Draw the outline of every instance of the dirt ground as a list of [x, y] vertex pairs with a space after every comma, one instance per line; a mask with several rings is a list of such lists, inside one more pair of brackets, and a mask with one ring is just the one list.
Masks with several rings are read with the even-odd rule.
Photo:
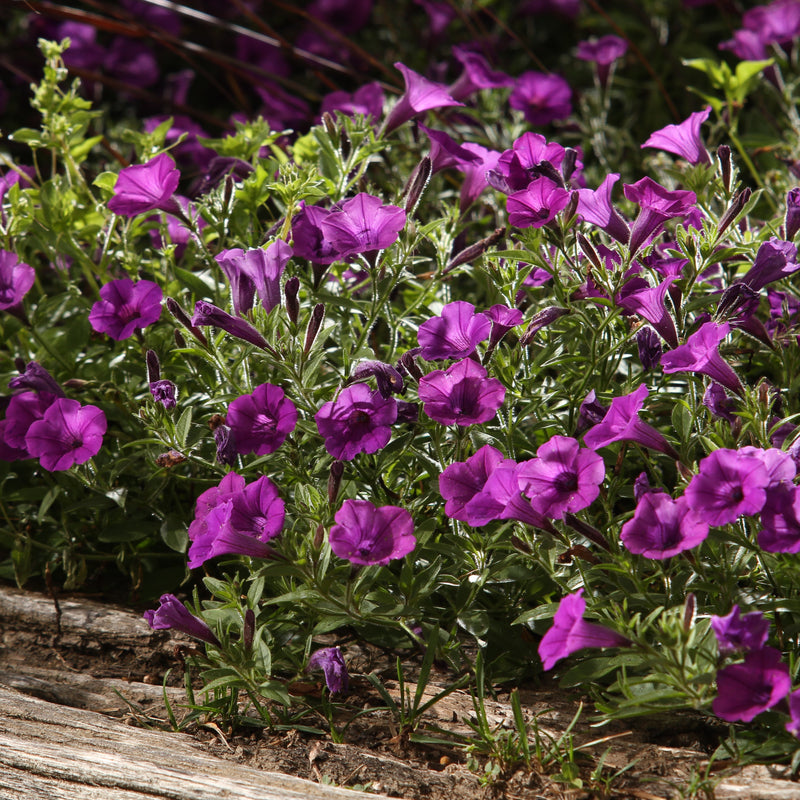
[[[537, 739], [545, 755], [532, 759], [531, 767], [510, 763], [498, 769], [498, 757], [479, 748], [464, 748], [476, 712], [468, 692], [456, 691], [428, 709], [415, 734], [439, 740], [425, 745], [411, 740], [387, 710], [374, 710], [386, 705], [365, 676], [367, 670], [378, 674], [390, 693], [399, 699], [394, 656], [351, 645], [345, 652], [354, 679], [338, 725], [351, 721], [340, 744], [326, 737], [298, 731], [256, 728], [222, 729], [214, 723], [191, 723], [184, 731], [218, 758], [323, 783], [412, 800], [465, 800], [469, 798], [517, 798], [521, 800], [603, 798], [730, 798], [800, 800], [800, 788], [782, 767], [748, 767], [743, 770], [719, 761], [709, 769], [708, 760], [722, 729], [701, 715], [684, 714], [592, 728], [592, 709], [586, 705], [571, 732], [573, 758], [565, 758], [566, 746], [551, 747], [563, 737], [584, 698], [567, 695], [555, 685], [518, 687], [534, 753]], [[128, 724], [170, 730], [161, 687], [164, 675], [171, 669], [166, 693], [179, 721], [186, 714], [181, 653], [193, 644], [183, 636], [151, 631], [136, 612], [79, 598], [60, 598], [58, 614], [51, 597], [0, 587], [0, 685], [61, 705], [91, 710], [124, 719]], [[516, 730], [507, 686], [485, 701], [488, 722], [501, 745]], [[446, 684], [449, 676], [436, 673], [425, 689], [424, 699]], [[320, 687], [311, 680], [297, 690], [316, 693]], [[322, 727], [320, 720], [309, 717], [303, 724]], [[409, 663], [407, 673], [413, 681], [415, 664]], [[413, 696], [417, 685], [406, 683]]]

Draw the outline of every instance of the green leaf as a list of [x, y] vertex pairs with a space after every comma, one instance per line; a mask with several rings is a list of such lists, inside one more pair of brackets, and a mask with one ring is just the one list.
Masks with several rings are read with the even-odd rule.
[[189, 432], [192, 422], [193, 411], [191, 406], [187, 406], [176, 423], [175, 430], [176, 437], [179, 445], [179, 449], [181, 450], [185, 449]]
[[182, 517], [176, 514], [169, 514], [162, 524], [159, 531], [162, 539], [169, 548], [179, 553], [186, 553], [188, 545], [188, 534], [185, 523]]

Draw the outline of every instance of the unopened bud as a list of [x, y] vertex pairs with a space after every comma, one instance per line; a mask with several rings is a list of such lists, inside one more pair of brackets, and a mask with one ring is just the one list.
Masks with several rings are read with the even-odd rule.
[[324, 540], [324, 527], [321, 523], [317, 528], [315, 532], [313, 543], [314, 548], [318, 549], [321, 547]]
[[148, 381], [151, 383], [158, 381], [160, 378], [160, 365], [158, 357], [154, 350], [150, 349], [146, 351], [146, 362], [148, 377]]
[[168, 310], [173, 317], [199, 341], [205, 346], [209, 344], [203, 332], [193, 325], [191, 320], [186, 312], [177, 302], [174, 298], [168, 297], [165, 302]]
[[549, 325], [560, 317], [569, 313], [568, 309], [556, 306], [551, 306], [543, 309], [536, 313], [519, 339], [519, 345], [526, 346], [530, 344], [541, 329]]
[[329, 137], [334, 146], [338, 146], [339, 138], [339, 134], [335, 119], [333, 117], [330, 113], [326, 111], [322, 115], [322, 121]]
[[225, 179], [223, 198], [223, 208], [229, 209], [231, 200], [235, 183], [235, 179], [232, 173], [228, 173]]
[[730, 205], [721, 218], [717, 230], [717, 236], [721, 235], [737, 218], [751, 197], [752, 191], [748, 186], [734, 196]]
[[788, 192], [786, 200], [785, 229], [785, 240], [792, 241], [800, 228], [800, 188], [793, 188]]
[[418, 381], [423, 377], [423, 373], [417, 365], [415, 359], [415, 355], [410, 351], [408, 351], [399, 358], [400, 364], [411, 377]]
[[579, 247], [583, 253], [597, 270], [602, 270], [603, 265], [597, 252], [591, 243], [583, 233], [578, 232], [576, 236]]
[[572, 191], [567, 205], [562, 213], [562, 219], [567, 222], [573, 219], [577, 212], [579, 200], [579, 196], [577, 191]]
[[403, 190], [403, 194], [406, 198], [404, 209], [408, 216], [413, 214], [430, 180], [432, 173], [432, 161], [430, 157], [426, 155], [421, 160], [412, 172]]
[[562, 173], [558, 171], [550, 161], [544, 160], [530, 168], [531, 175], [534, 177], [545, 177], [561, 188], [565, 188], [564, 178], [562, 177]]
[[494, 230], [492, 234], [465, 248], [453, 256], [445, 267], [444, 274], [459, 266], [473, 261], [482, 255], [491, 247], [495, 246], [502, 240], [506, 232], [506, 227], [501, 227]]
[[347, 160], [350, 154], [351, 148], [351, 144], [349, 138], [345, 129], [342, 129], [340, 136], [340, 149], [343, 159]]
[[561, 166], [561, 172], [564, 182], [568, 183], [575, 170], [578, 156], [578, 152], [574, 148], [568, 147], [565, 150], [564, 157]]
[[690, 592], [686, 597], [683, 616], [683, 627], [684, 631], [688, 632], [690, 631], [694, 621], [696, 610], [696, 598], [694, 594]]
[[15, 367], [19, 373], [24, 373], [26, 368], [26, 361], [20, 357], [16, 357], [14, 360]]
[[731, 159], [731, 151], [729, 145], [720, 145], [717, 150], [717, 157], [719, 161], [721, 178], [725, 191], [729, 193], [731, 190], [732, 168]]
[[564, 515], [564, 521], [574, 530], [610, 553], [611, 548], [608, 542], [601, 532], [593, 526], [570, 513]]
[[344, 470], [344, 464], [342, 461], [334, 460], [330, 469], [327, 489], [329, 505], [333, 506], [335, 504]]
[[317, 303], [313, 310], [307, 327], [304, 348], [304, 353], [308, 354], [318, 334], [324, 317], [325, 311], [324, 303]]
[[245, 612], [244, 616], [242, 638], [242, 642], [244, 651], [249, 653], [252, 649], [255, 631], [255, 614], [253, 610], [248, 608]]
[[299, 306], [298, 295], [300, 283], [298, 276], [293, 276], [287, 280], [284, 288], [286, 313], [292, 323], [296, 326], [299, 316]]
[[174, 331], [174, 338], [177, 348], [185, 348], [187, 345], [187, 343], [181, 332], [176, 328]]
[[760, 294], [742, 281], [736, 281], [727, 288], [723, 293], [716, 312], [715, 319], [719, 321], [733, 320], [742, 321], [751, 316], [757, 310], [760, 300]]

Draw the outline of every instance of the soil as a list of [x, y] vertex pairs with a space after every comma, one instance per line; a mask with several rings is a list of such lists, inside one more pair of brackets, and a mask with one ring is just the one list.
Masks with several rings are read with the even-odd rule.
[[[337, 721], [341, 728], [350, 721], [341, 744], [327, 736], [298, 731], [257, 728], [223, 729], [213, 723], [187, 725], [185, 734], [221, 760], [337, 786], [412, 800], [453, 800], [508, 797], [522, 800], [630, 797], [645, 800], [699, 797], [800, 800], [800, 785], [789, 780], [785, 767], [736, 767], [725, 763], [707, 767], [721, 728], [700, 715], [684, 714], [637, 723], [591, 727], [591, 707], [584, 707], [571, 731], [574, 759], [564, 759], [565, 746], [555, 749], [559, 756], [534, 758], [530, 769], [514, 763], [502, 764], [482, 749], [463, 746], [473, 734], [475, 712], [470, 694], [457, 690], [430, 707], [411, 738], [386, 710], [376, 710], [385, 704], [364, 675], [369, 671], [377, 673], [392, 696], [400, 700], [393, 657], [351, 645], [345, 652], [353, 677], [345, 711]], [[101, 712], [132, 725], [171, 731], [164, 701], [166, 695], [179, 721], [188, 713], [184, 708], [183, 657], [193, 642], [179, 634], [151, 631], [136, 612], [80, 598], [60, 598], [57, 613], [52, 597], [0, 587], [0, 685], [63, 706]], [[585, 699], [567, 695], [555, 685], [517, 687], [534, 748], [537, 738], [545, 754], [563, 737]], [[484, 701], [488, 721], [499, 742], [516, 729], [507, 689]], [[425, 686], [425, 700], [447, 685], [449, 675], [438, 673]], [[293, 690], [317, 693], [321, 687], [311, 680]], [[301, 721], [304, 726], [326, 727], [311, 716]], [[407, 664], [406, 675], [413, 681], [415, 664]], [[422, 744], [412, 739], [421, 736], [437, 741]], [[411, 681], [405, 686], [413, 695], [417, 686]]]

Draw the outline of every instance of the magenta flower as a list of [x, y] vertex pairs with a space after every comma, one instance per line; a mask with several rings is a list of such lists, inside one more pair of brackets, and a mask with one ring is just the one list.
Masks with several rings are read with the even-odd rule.
[[623, 525], [619, 536], [628, 551], [653, 559], [662, 560], [695, 547], [708, 537], [709, 527], [695, 512], [691, 510], [683, 497], [674, 500], [665, 492], [648, 491], [639, 498], [634, 516]]
[[767, 487], [765, 504], [760, 513], [760, 520], [762, 527], [758, 534], [758, 545], [763, 551], [795, 554], [800, 552], [800, 487], [788, 481], [782, 481], [774, 485]]
[[762, 712], [772, 707], [791, 691], [791, 680], [788, 667], [781, 662], [781, 653], [775, 648], [765, 647], [747, 654], [743, 663], [730, 665], [721, 670], [717, 674], [718, 697], [712, 702], [712, 710], [720, 718], [730, 722], [749, 722]]
[[405, 92], [391, 110], [383, 125], [383, 133], [388, 134], [415, 116], [434, 109], [455, 106], [464, 106], [452, 97], [444, 85], [426, 79], [400, 62], [395, 62], [394, 66], [402, 73], [405, 84]]
[[421, 348], [420, 356], [428, 361], [441, 360], [452, 358], [465, 358], [474, 352], [477, 344], [489, 338], [492, 326], [491, 320], [484, 312], [476, 313], [475, 308], [470, 302], [456, 301], [444, 306], [440, 316], [430, 318], [420, 325], [418, 331], [418, 341]]
[[789, 705], [790, 721], [785, 724], [785, 729], [795, 737], [800, 738], [800, 688], [790, 694], [788, 698]]
[[742, 385], [733, 369], [724, 360], [719, 352], [719, 345], [727, 335], [730, 329], [730, 324], [709, 321], [687, 339], [686, 343], [664, 354], [660, 360], [664, 373], [685, 372], [693, 372], [707, 375], [715, 382], [740, 395], [744, 392]]
[[255, 293], [258, 292], [263, 307], [268, 314], [280, 304], [281, 286], [281, 278], [288, 262], [292, 255], [292, 248], [282, 240], [276, 240], [265, 248], [252, 248], [245, 251], [239, 248], [221, 251], [215, 258], [230, 282], [232, 302], [235, 314], [240, 315], [252, 309]]
[[555, 120], [564, 119], [572, 113], [571, 97], [572, 91], [568, 83], [561, 76], [533, 71], [528, 71], [520, 75], [509, 98], [509, 103], [512, 108], [522, 111], [526, 120], [533, 125], [545, 125]]
[[736, 403], [727, 395], [724, 388], [716, 383], [712, 382], [708, 386], [704, 394], [702, 402], [711, 412], [715, 416], [725, 420], [733, 424], [736, 418], [734, 413], [737, 409]]
[[461, 46], [453, 46], [452, 51], [453, 55], [461, 64], [463, 68], [462, 74], [449, 88], [449, 93], [453, 99], [460, 101], [479, 90], [508, 87], [514, 85], [514, 79], [503, 71], [492, 70], [485, 57], [479, 53], [469, 50]]
[[680, 458], [677, 453], [660, 432], [640, 419], [638, 415], [649, 392], [645, 385], [641, 384], [634, 392], [613, 399], [610, 407], [601, 421], [584, 434], [584, 442], [587, 447], [595, 450], [617, 441], [633, 441], [643, 446], [663, 453], [674, 459]]
[[737, 652], [749, 652], [762, 649], [766, 644], [769, 632], [769, 623], [761, 612], [755, 611], [741, 616], [739, 605], [734, 605], [730, 613], [723, 617], [712, 615], [710, 621], [711, 627], [717, 640], [719, 650], [721, 654], [729, 654]]
[[401, 394], [404, 390], [405, 384], [402, 373], [394, 367], [386, 363], [374, 360], [366, 360], [356, 365], [351, 372], [350, 381], [364, 381], [364, 379], [371, 376], [375, 377], [377, 389], [383, 398], [389, 398], [395, 393]]
[[562, 519], [567, 512], [573, 513], [588, 507], [599, 496], [599, 488], [605, 476], [605, 467], [602, 457], [591, 450], [580, 447], [578, 441], [570, 437], [556, 435], [539, 447], [535, 458], [520, 465], [519, 479], [524, 493], [530, 498], [532, 507], [544, 516], [555, 519]]
[[702, 520], [712, 526], [720, 526], [737, 520], [740, 516], [759, 514], [766, 501], [766, 489], [770, 482], [769, 474], [762, 459], [739, 451], [721, 448], [712, 452], [700, 462], [698, 471], [686, 488], [684, 495], [688, 504]]
[[327, 687], [331, 694], [342, 694], [347, 692], [349, 685], [349, 675], [341, 651], [339, 647], [329, 647], [316, 650], [310, 657], [307, 670], [322, 669]]
[[599, 84], [605, 88], [613, 62], [624, 56], [628, 48], [627, 42], [620, 37], [610, 34], [599, 38], [579, 42], [576, 53], [576, 57], [581, 60], [595, 63], [597, 67], [597, 76]]
[[711, 159], [700, 137], [700, 125], [707, 120], [711, 111], [710, 105], [703, 110], [693, 113], [682, 123], [668, 125], [652, 134], [640, 148], [648, 147], [667, 151], [677, 155], [694, 165], [711, 163]]
[[114, 195], [108, 202], [109, 210], [121, 216], [132, 217], [155, 210], [175, 212], [177, 204], [173, 197], [181, 177], [172, 158], [164, 152], [145, 164], [123, 168], [118, 175], [114, 189]]
[[206, 623], [189, 612], [187, 608], [172, 594], [163, 594], [159, 600], [160, 605], [158, 609], [145, 611], [143, 617], [152, 630], [174, 629], [215, 646], [220, 646], [219, 640]]
[[89, 322], [95, 331], [109, 335], [113, 339], [119, 341], [129, 338], [137, 330], [141, 330], [156, 322], [160, 318], [163, 295], [159, 285], [149, 280], [140, 280], [135, 282], [128, 278], [123, 278], [108, 282], [100, 290], [100, 300], [94, 303], [89, 315]]
[[523, 322], [523, 313], [518, 309], [509, 307], [502, 304], [495, 304], [484, 313], [489, 317], [492, 323], [489, 345], [487, 350], [492, 351], [508, 332]]
[[627, 199], [639, 205], [640, 211], [631, 229], [629, 248], [632, 256], [645, 244], [661, 231], [665, 222], [670, 219], [685, 216], [696, 209], [696, 194], [687, 190], [668, 190], [647, 176], [635, 183], [624, 185], [624, 193]]
[[343, 253], [343, 257], [350, 255], [384, 249], [392, 245], [397, 239], [406, 222], [406, 215], [402, 208], [392, 205], [383, 205], [380, 198], [364, 193], [359, 194], [335, 207], [322, 223], [323, 233], [336, 249]]
[[329, 543], [334, 555], [358, 565], [386, 565], [392, 560], [402, 558], [413, 550], [416, 544], [413, 520], [408, 510], [394, 506], [377, 507], [368, 501], [347, 499], [335, 516], [335, 524], [329, 532]]
[[[527, 132], [515, 140], [511, 149], [503, 152], [499, 157], [495, 169], [490, 169], [486, 177], [489, 184], [505, 194], [511, 194], [525, 189], [534, 178], [540, 175], [552, 175], [553, 171], [562, 170], [562, 178], [567, 170], [567, 150], [561, 145], [555, 142], [548, 142], [542, 134]], [[574, 169], [582, 169], [583, 163], [576, 159]]]
[[165, 379], [149, 382], [149, 389], [155, 401], [161, 403], [165, 409], [170, 410], [176, 406], [176, 399], [177, 387], [172, 381]]
[[617, 305], [629, 312], [637, 314], [647, 320], [669, 345], [674, 348], [678, 348], [678, 337], [673, 318], [667, 310], [665, 299], [674, 278], [668, 278], [655, 287], [649, 287], [620, 296], [617, 300]]
[[385, 447], [391, 436], [391, 425], [397, 418], [397, 404], [393, 397], [385, 398], [377, 391], [372, 391], [366, 383], [356, 383], [343, 389], [334, 400], [324, 404], [315, 415], [318, 430], [325, 440], [325, 448], [337, 460], [352, 460], [358, 453], [373, 453]]
[[423, 404], [423, 411], [433, 420], [445, 425], [457, 424], [463, 426], [484, 423], [493, 418], [504, 400], [506, 389], [497, 378], [489, 378], [486, 369], [469, 358], [457, 362], [445, 371], [437, 370], [422, 377], [419, 382], [418, 395]]
[[611, 202], [611, 193], [614, 185], [621, 176], [617, 173], [609, 173], [596, 190], [583, 188], [576, 190], [578, 194], [578, 201], [577, 212], [585, 221], [602, 229], [618, 242], [627, 243], [630, 238], [630, 230], [627, 223]]
[[221, 329], [233, 336], [263, 349], [268, 348], [268, 344], [262, 335], [255, 327], [245, 320], [231, 315], [218, 307], [205, 301], [197, 301], [194, 314], [191, 320], [191, 326], [213, 326]]
[[765, 286], [770, 283], [792, 274], [800, 269], [800, 265], [797, 261], [797, 248], [793, 243], [772, 237], [769, 241], [763, 243], [759, 248], [753, 265], [743, 277], [741, 281], [752, 289], [758, 291]]
[[278, 449], [295, 427], [298, 415], [294, 403], [285, 394], [281, 387], [268, 383], [260, 384], [251, 394], [243, 395], [231, 402], [228, 408], [226, 424], [230, 427], [236, 452], [240, 454], [254, 453], [259, 456], [271, 453]]
[[217, 486], [213, 486], [201, 494], [196, 501], [194, 518], [188, 528], [188, 537], [192, 541], [199, 537], [207, 534], [208, 528], [205, 521], [210, 511], [215, 507], [226, 500], [230, 500], [244, 488], [246, 484], [245, 478], [234, 472], [228, 472]]
[[507, 208], [509, 224], [518, 228], [541, 227], [553, 220], [557, 214], [568, 205], [570, 198], [570, 192], [555, 183], [547, 177], [539, 177], [532, 181], [524, 190], [513, 193], [507, 198]]
[[15, 252], [0, 250], [0, 310], [7, 310], [19, 308], [23, 298], [35, 283], [35, 271], [30, 265], [20, 262]]
[[8, 388], [16, 392], [21, 391], [33, 391], [41, 393], [48, 393], [57, 396], [65, 396], [63, 388], [41, 364], [35, 361], [31, 361], [26, 364], [22, 373], [8, 381]]
[[339, 111], [349, 116], [359, 114], [377, 120], [381, 116], [385, 99], [383, 90], [378, 82], [374, 81], [361, 86], [353, 94], [343, 91], [334, 91], [324, 96], [319, 113]]
[[488, 186], [487, 173], [495, 168], [501, 155], [498, 151], [490, 150], [475, 143], [467, 142], [463, 145], [463, 149], [475, 156], [477, 160], [456, 164], [456, 168], [465, 175], [460, 192], [460, 209], [463, 213], [480, 195]]
[[32, 457], [38, 457], [43, 468], [49, 471], [59, 471], [68, 469], [75, 464], [82, 464], [98, 453], [102, 445], [107, 426], [106, 417], [101, 409], [92, 405], [81, 406], [78, 401], [65, 398], [57, 398], [46, 410], [42, 418], [31, 424], [25, 437], [25, 447]]
[[482, 491], [488, 479], [495, 469], [505, 459], [500, 451], [489, 445], [484, 445], [464, 462], [454, 462], [447, 466], [439, 477], [439, 485], [440, 493], [445, 501], [445, 513], [450, 518], [472, 523], [468, 518], [465, 509], [470, 500]]
[[800, 227], [800, 188], [792, 188], [787, 194], [785, 218], [784, 222], [785, 228], [785, 239], [791, 242], [795, 237]]
[[555, 614], [552, 627], [547, 631], [539, 644], [538, 651], [546, 671], [552, 669], [558, 661], [581, 649], [589, 647], [595, 648], [625, 646], [630, 640], [605, 626], [583, 620], [586, 603], [582, 596], [583, 588], [578, 591], [563, 597]]

